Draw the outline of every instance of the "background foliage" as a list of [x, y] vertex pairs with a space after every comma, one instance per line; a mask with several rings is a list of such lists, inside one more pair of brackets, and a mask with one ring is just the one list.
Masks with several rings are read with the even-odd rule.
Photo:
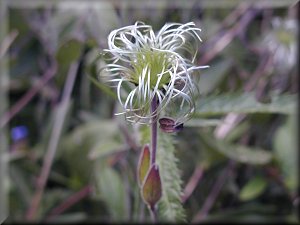
[[98, 79], [98, 70], [104, 62], [100, 52], [107, 47], [107, 35], [112, 29], [131, 24], [138, 20], [143, 21], [158, 29], [167, 22], [195, 22], [202, 30], [203, 42], [200, 46], [197, 64], [202, 65], [209, 64], [210, 68], [202, 71], [199, 81], [199, 96], [195, 114], [182, 131], [174, 136], [160, 135], [158, 162], [170, 172], [161, 175], [169, 188], [164, 190], [164, 199], [161, 204], [163, 218], [173, 221], [183, 217], [190, 222], [209, 222], [218, 221], [241, 222], [298, 222], [297, 208], [299, 204], [297, 154], [297, 114], [298, 76], [296, 67], [297, 25], [297, 4], [289, 0], [278, 6], [275, 1], [266, 1], [266, 5], [245, 1], [238, 4], [207, 6], [200, 1], [187, 1], [184, 5], [163, 1], [156, 1], [150, 4], [145, 1], [75, 1], [55, 1], [51, 3], [32, 6], [10, 7], [8, 12], [9, 18], [7, 38], [11, 43], [7, 53], [9, 65], [9, 82], [6, 88], [9, 104], [5, 114], [1, 115], [1, 126], [8, 128], [7, 138], [10, 142], [8, 151], [10, 184], [8, 192], [9, 204], [9, 222], [20, 222], [34, 220], [55, 222], [150, 221], [149, 213], [141, 200], [136, 178], [136, 167], [141, 146], [145, 141], [138, 127], [126, 123], [123, 118], [113, 116], [120, 110], [114, 92]]

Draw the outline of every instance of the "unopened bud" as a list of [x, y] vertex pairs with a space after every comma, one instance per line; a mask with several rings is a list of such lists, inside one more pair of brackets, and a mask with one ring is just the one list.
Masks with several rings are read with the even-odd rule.
[[145, 145], [142, 150], [139, 160], [138, 167], [137, 175], [138, 177], [138, 181], [139, 185], [143, 185], [142, 184], [149, 169], [150, 165], [150, 152], [149, 145]]
[[148, 205], [149, 207], [153, 209], [158, 201], [159, 201], [162, 195], [162, 188], [160, 175], [158, 166], [155, 163], [151, 168], [146, 176], [145, 180], [142, 187], [142, 196], [144, 200]]

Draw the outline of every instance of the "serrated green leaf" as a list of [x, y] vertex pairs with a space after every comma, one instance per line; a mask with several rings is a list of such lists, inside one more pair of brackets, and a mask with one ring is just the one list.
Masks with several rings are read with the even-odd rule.
[[247, 93], [239, 94], [241, 93], [230, 94], [226, 93], [221, 95], [204, 97], [199, 100], [197, 108], [194, 117], [212, 116], [230, 113], [276, 113], [289, 114], [295, 112], [296, 108], [297, 100], [297, 95], [286, 94], [284, 95], [275, 95], [271, 96], [272, 100], [270, 104], [264, 104], [257, 101], [254, 93]]
[[173, 143], [172, 135], [161, 132], [159, 132], [157, 158], [157, 162], [160, 168], [161, 177], [162, 183], [163, 194], [161, 199], [159, 203], [159, 210], [160, 216], [162, 221], [175, 222], [185, 221], [186, 217], [184, 209], [182, 205], [181, 200], [182, 189], [181, 187], [182, 181], [180, 177], [180, 172], [178, 168], [178, 160], [175, 155], [175, 149]]
[[248, 201], [253, 199], [259, 196], [264, 191], [267, 186], [267, 182], [266, 181], [263, 177], [259, 176], [255, 176], [257, 177], [252, 178], [242, 189], [240, 192], [239, 197], [242, 201]]

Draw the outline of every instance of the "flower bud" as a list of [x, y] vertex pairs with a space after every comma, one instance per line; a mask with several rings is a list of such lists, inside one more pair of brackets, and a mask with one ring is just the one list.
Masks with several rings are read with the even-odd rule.
[[160, 199], [162, 195], [162, 188], [160, 175], [158, 166], [155, 163], [151, 168], [146, 176], [145, 180], [142, 187], [142, 196], [144, 200], [148, 205], [151, 208], [153, 208]]
[[139, 159], [137, 175], [138, 175], [138, 181], [139, 185], [143, 185], [142, 184], [149, 169], [150, 165], [150, 152], [149, 145], [146, 145], [144, 146]]

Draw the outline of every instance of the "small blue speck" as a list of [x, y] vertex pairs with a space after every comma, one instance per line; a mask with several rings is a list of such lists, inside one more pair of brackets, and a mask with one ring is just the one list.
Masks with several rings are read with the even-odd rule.
[[27, 137], [28, 133], [28, 130], [26, 126], [22, 125], [23, 126], [18, 126], [11, 129], [11, 137], [13, 140], [15, 142]]

